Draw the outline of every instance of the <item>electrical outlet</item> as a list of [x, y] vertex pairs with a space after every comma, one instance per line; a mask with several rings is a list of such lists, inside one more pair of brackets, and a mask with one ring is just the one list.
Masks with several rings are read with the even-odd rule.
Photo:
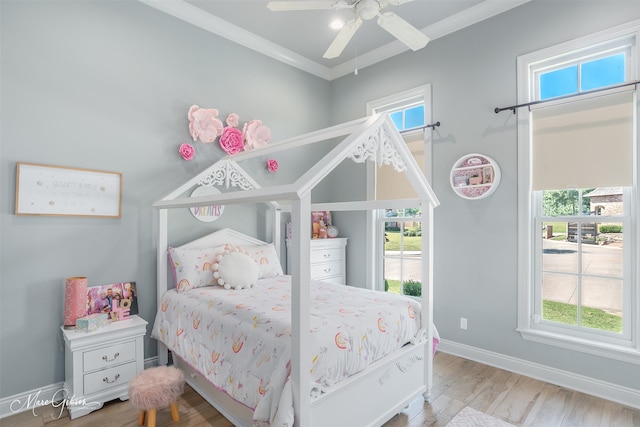
[[467, 330], [467, 318], [460, 318], [460, 328], [464, 330]]

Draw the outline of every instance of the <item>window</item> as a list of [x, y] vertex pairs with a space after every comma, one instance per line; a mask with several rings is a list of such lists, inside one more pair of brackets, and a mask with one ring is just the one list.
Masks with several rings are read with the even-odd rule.
[[[367, 218], [370, 240], [367, 245], [371, 252], [366, 255], [372, 259], [383, 259], [385, 262], [373, 262], [369, 265], [379, 266], [379, 270], [368, 272], [367, 283], [374, 283], [375, 289], [396, 293], [419, 296], [422, 278], [421, 217], [420, 207], [416, 205], [380, 211]], [[417, 162], [425, 173], [425, 166], [430, 163], [430, 132], [424, 133], [424, 125], [430, 122], [431, 117], [430, 98], [430, 84], [395, 95], [371, 102], [367, 104], [367, 115], [386, 111], [402, 135]], [[400, 174], [385, 166], [379, 168], [374, 165], [367, 166], [368, 199], [415, 199], [416, 195], [404, 175]]]
[[426, 124], [424, 118], [424, 101], [418, 101], [416, 105], [404, 105], [398, 110], [389, 112], [391, 118], [400, 132], [422, 127]]
[[385, 215], [381, 222], [384, 227], [384, 247], [382, 254], [384, 261], [383, 277], [384, 283], [384, 290], [388, 292], [416, 296], [421, 296], [422, 270], [422, 233], [421, 212], [420, 208], [405, 208], [403, 209], [390, 209], [385, 211]]
[[595, 59], [590, 55], [577, 60], [576, 64], [549, 71], [543, 71], [538, 74], [539, 100], [546, 100], [552, 98], [601, 88], [624, 82], [626, 69], [625, 65], [629, 48], [625, 46], [615, 50], [623, 52], [605, 52], [603, 57]]
[[628, 84], [638, 80], [640, 22], [635, 22], [618, 28], [523, 56], [518, 58], [518, 99], [520, 103], [534, 102], [529, 112], [519, 116], [518, 134], [519, 150], [519, 212], [519, 251], [518, 329], [524, 338], [558, 346], [640, 364], [640, 311], [638, 275], [638, 115], [636, 85]]

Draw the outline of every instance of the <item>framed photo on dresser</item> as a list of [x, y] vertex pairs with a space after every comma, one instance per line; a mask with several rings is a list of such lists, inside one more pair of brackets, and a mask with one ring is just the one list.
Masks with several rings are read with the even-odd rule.
[[332, 225], [331, 220], [331, 211], [312, 211], [311, 215], [312, 225], [312, 235], [311, 237], [315, 239], [320, 238], [326, 238], [327, 228]]
[[114, 321], [126, 319], [131, 315], [138, 314], [138, 302], [135, 282], [123, 282], [90, 287], [87, 289], [87, 314], [105, 313], [109, 315], [110, 320]]

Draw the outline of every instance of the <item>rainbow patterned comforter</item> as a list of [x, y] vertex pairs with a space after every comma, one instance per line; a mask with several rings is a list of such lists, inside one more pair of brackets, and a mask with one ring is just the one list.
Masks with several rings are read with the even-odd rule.
[[[293, 426], [293, 403], [290, 383], [291, 331], [290, 323], [291, 275], [259, 280], [255, 288], [239, 290], [226, 290], [220, 287], [206, 287], [178, 293], [173, 288], [165, 293], [154, 324], [152, 337], [159, 340], [207, 378], [219, 389], [254, 410], [254, 421], [268, 422], [273, 426]], [[362, 370], [368, 365], [408, 343], [420, 330], [420, 304], [411, 298], [341, 285], [312, 281], [310, 293], [311, 351], [311, 371], [312, 393], [319, 394], [338, 381]]]

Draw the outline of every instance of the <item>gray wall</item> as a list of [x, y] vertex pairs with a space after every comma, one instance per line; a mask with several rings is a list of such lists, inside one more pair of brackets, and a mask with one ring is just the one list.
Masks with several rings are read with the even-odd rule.
[[[442, 204], [435, 211], [434, 317], [439, 333], [445, 339], [637, 389], [640, 383], [639, 366], [522, 340], [517, 330], [517, 156], [516, 117], [509, 111], [495, 115], [493, 108], [513, 105], [516, 100], [516, 57], [521, 55], [640, 18], [640, 4], [636, 1], [533, 1], [520, 7], [430, 43], [421, 51], [407, 53], [359, 71], [358, 76], [346, 76], [332, 83], [332, 121], [347, 120], [364, 115], [366, 102], [429, 83], [433, 91], [433, 119], [442, 123], [434, 132], [433, 165], [433, 187]], [[448, 184], [450, 169], [459, 157], [472, 152], [483, 153], [495, 159], [502, 170], [502, 181], [496, 192], [486, 199], [469, 201], [455, 195]], [[364, 260], [357, 259], [364, 251], [363, 243], [350, 240], [348, 256], [349, 280], [364, 275]], [[460, 316], [468, 319], [468, 331], [459, 329]], [[354, 220], [349, 227], [354, 235], [363, 222]]]
[[[142, 317], [153, 323], [156, 303], [156, 265], [153, 203], [225, 154], [217, 145], [192, 142], [188, 133], [187, 111], [192, 104], [219, 109], [222, 120], [231, 112], [239, 113], [241, 123], [258, 118], [271, 128], [274, 141], [328, 126], [329, 116], [310, 112], [330, 110], [330, 83], [297, 70], [190, 25], [136, 1], [0, 1], [2, 69], [0, 171], [0, 398], [60, 382], [64, 380], [64, 353], [59, 328], [62, 323], [63, 287], [66, 276], [87, 275], [90, 285], [136, 280]], [[14, 216], [15, 166], [18, 161], [123, 172], [123, 206], [121, 219]], [[186, 209], [169, 215], [184, 241], [204, 233], [204, 228], [236, 227], [260, 236], [265, 210], [234, 207], [216, 223], [205, 225], [193, 219]], [[197, 158], [187, 163], [176, 153], [181, 142], [194, 143]], [[288, 175], [286, 166], [312, 160], [281, 157], [279, 179]], [[145, 358], [156, 355], [155, 341], [145, 339]], [[259, 179], [274, 179], [263, 173]]]

